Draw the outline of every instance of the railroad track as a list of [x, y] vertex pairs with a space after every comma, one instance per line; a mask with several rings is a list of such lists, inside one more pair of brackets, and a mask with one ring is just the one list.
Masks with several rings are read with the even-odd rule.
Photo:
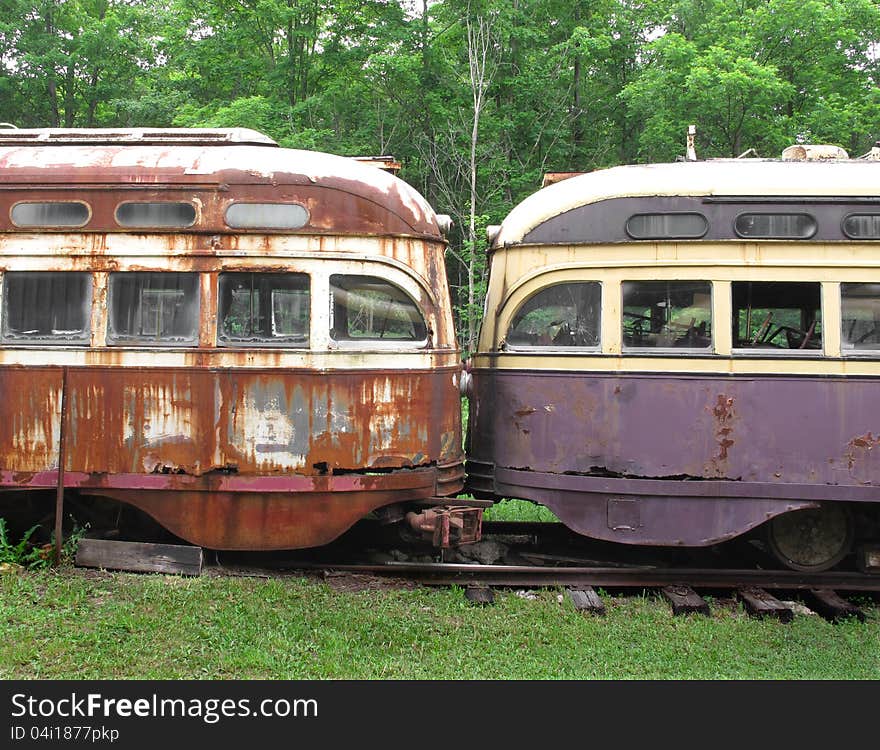
[[[377, 545], [366, 558], [364, 539], [375, 539], [374, 534], [358, 535], [317, 550], [272, 553], [203, 551], [199, 548], [150, 544], [93, 542], [92, 561], [80, 561], [86, 542], [81, 542], [78, 564], [135, 570], [155, 570], [200, 575], [203, 563], [213, 574], [270, 577], [308, 573], [329, 577], [382, 577], [385, 587], [397, 585], [397, 581], [433, 586], [461, 586], [470, 600], [480, 603], [492, 602], [492, 588], [566, 588], [577, 609], [600, 613], [604, 606], [596, 589], [622, 590], [657, 589], [670, 603], [675, 614], [710, 611], [701, 593], [738, 598], [752, 615], [776, 617], [784, 622], [793, 618], [793, 608], [776, 598], [771, 592], [803, 599], [809, 608], [835, 621], [852, 615], [864, 620], [864, 614], [845, 599], [848, 594], [867, 594], [880, 598], [880, 574], [853, 570], [806, 572], [769, 568], [739, 555], [689, 552], [685, 558], [660, 554], [651, 549], [623, 549], [618, 545], [588, 541], [574, 536], [560, 524], [504, 522], [485, 524], [484, 541], [458, 550], [436, 550]], [[464, 557], [462, 552], [481, 558], [479, 562]], [[139, 566], [144, 556], [153, 556], [144, 566]], [[175, 568], [165, 567], [176, 557]]]
[[830, 589], [855, 592], [880, 592], [880, 576], [851, 572], [806, 573], [777, 570], [707, 569], [633, 567], [532, 566], [441, 563], [390, 562], [381, 564], [333, 564], [304, 562], [295, 564], [297, 569], [315, 569], [398, 577], [429, 585], [447, 586], [451, 585], [513, 587], [586, 586], [613, 588], [654, 588], [672, 585], [685, 585], [695, 589], [740, 589], [746, 587], [759, 587], [770, 590], [797, 590]]
[[834, 622], [853, 617], [865, 621], [865, 613], [837, 592], [880, 594], [880, 576], [847, 572], [807, 573], [765, 570], [629, 567], [615, 567], [488, 565], [478, 564], [391, 562], [380, 564], [333, 564], [303, 561], [279, 568], [228, 567], [218, 562], [220, 570], [230, 575], [274, 575], [319, 571], [323, 577], [365, 576], [381, 577], [436, 586], [462, 586], [469, 600], [477, 604], [491, 604], [494, 600], [493, 587], [516, 588], [564, 587], [577, 610], [603, 615], [606, 607], [596, 588], [623, 589], [657, 589], [670, 604], [675, 615], [694, 613], [709, 615], [710, 605], [699, 592], [725, 590], [743, 603], [745, 610], [754, 617], [768, 617], [789, 623], [794, 617], [796, 604], [776, 598], [770, 591], [796, 592], [807, 608]]

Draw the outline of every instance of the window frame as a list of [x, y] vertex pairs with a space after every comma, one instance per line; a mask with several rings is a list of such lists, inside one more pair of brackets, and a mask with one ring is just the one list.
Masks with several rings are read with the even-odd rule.
[[[295, 201], [275, 201], [271, 202], [263, 201], [236, 201], [228, 204], [223, 210], [223, 221], [227, 227], [237, 230], [250, 230], [278, 232], [299, 230], [307, 226], [311, 220], [311, 213], [307, 206]], [[239, 206], [268, 206], [295, 207], [304, 211], [304, 219], [302, 223], [294, 225], [290, 224], [280, 225], [253, 223], [234, 224], [229, 221], [229, 212]]]
[[[198, 211], [196, 206], [190, 201], [162, 201], [130, 200], [128, 201], [122, 201], [115, 206], [113, 217], [118, 226], [127, 229], [183, 229], [192, 227], [198, 222]], [[119, 220], [119, 210], [125, 206], [130, 205], [164, 205], [187, 206], [193, 210], [193, 220], [186, 224], [149, 224], [145, 223], [127, 224]]]
[[872, 236], [856, 236], [847, 231], [846, 226], [848, 220], [857, 217], [876, 217], [876, 222], [880, 227], [880, 212], [876, 213], [870, 213], [854, 211], [844, 215], [841, 221], [840, 227], [843, 235], [847, 238], [854, 241], [859, 241], [872, 242], [880, 240], [880, 232]]
[[[21, 346], [58, 348], [67, 347], [86, 348], [90, 346], [94, 323], [92, 311], [95, 288], [94, 274], [88, 271], [30, 270], [3, 271], [0, 281], [0, 336], [0, 343], [5, 347]], [[8, 279], [19, 274], [36, 275], [61, 275], [69, 277], [76, 276], [85, 280], [85, 290], [82, 302], [84, 309], [84, 326], [81, 330], [81, 337], [77, 338], [54, 335], [36, 338], [24, 336], [10, 337], [7, 332], [9, 319], [8, 306], [9, 298]]]
[[[85, 201], [81, 200], [20, 200], [12, 204], [9, 209], [9, 217], [11, 224], [17, 228], [24, 229], [64, 230], [81, 228], [87, 226], [93, 217], [93, 213], [91, 205]], [[18, 206], [25, 205], [47, 205], [45, 204], [58, 205], [72, 204], [84, 206], [86, 210], [86, 219], [80, 223], [74, 224], [39, 224], [35, 223], [25, 224], [20, 223], [15, 220], [14, 215], [15, 210]]]
[[[326, 332], [331, 348], [358, 350], [380, 349], [385, 350], [406, 350], [410, 351], [430, 348], [433, 336], [433, 332], [429, 323], [429, 315], [421, 303], [416, 299], [401, 285], [392, 280], [365, 273], [335, 273], [331, 272], [326, 275], [328, 294], [328, 312]], [[334, 337], [335, 311], [336, 302], [334, 277], [369, 279], [373, 279], [392, 287], [409, 300], [421, 319], [425, 335], [422, 339], [342, 338]]]
[[[107, 320], [105, 342], [107, 346], [118, 347], [173, 349], [191, 349], [199, 347], [202, 309], [201, 288], [201, 273], [197, 271], [175, 271], [171, 270], [151, 271], [136, 270], [138, 271], [114, 271], [107, 274]], [[128, 334], [119, 334], [114, 331], [114, 298], [117, 293], [114, 288], [114, 279], [126, 276], [137, 276], [139, 275], [171, 275], [194, 278], [194, 313], [195, 327], [191, 338], [170, 341], [166, 339], [148, 339]], [[146, 290], [141, 287], [140, 294], [142, 299], [144, 291], [161, 292], [176, 291], [165, 289]]]
[[[655, 241], [684, 240], [695, 240], [702, 239], [708, 232], [710, 228], [710, 221], [705, 215], [697, 211], [673, 211], [663, 212], [659, 211], [651, 212], [644, 211], [632, 214], [625, 220], [624, 230], [625, 234], [633, 241]], [[637, 236], [630, 230], [630, 223], [634, 218], [641, 217], [654, 217], [652, 216], [663, 217], [688, 216], [696, 216], [703, 220], [703, 229], [701, 233], [697, 234], [670, 234]]]
[[[602, 325], [604, 313], [605, 293], [605, 283], [599, 279], [566, 279], [547, 283], [526, 296], [509, 317], [506, 330], [503, 335], [501, 350], [507, 352], [520, 352], [563, 353], [581, 354], [579, 353], [597, 354], [602, 352], [603, 337]], [[508, 338], [514, 322], [521, 309], [530, 301], [539, 295], [555, 287], [576, 284], [595, 284], [598, 288], [599, 300], [598, 304], [599, 314], [596, 328], [597, 340], [596, 345], [574, 346], [566, 346], [552, 343], [548, 345], [510, 343]]]
[[[620, 282], [620, 315], [619, 336], [621, 356], [717, 356], [717, 323], [715, 319], [715, 280], [703, 278], [698, 279], [676, 278], [629, 279], [623, 278]], [[705, 347], [681, 346], [650, 346], [636, 347], [625, 343], [625, 285], [630, 284], [707, 284], [709, 297], [708, 307], [710, 325], [709, 344]]]
[[[760, 240], [797, 241], [807, 241], [816, 235], [819, 229], [819, 222], [816, 216], [805, 211], [791, 211], [787, 212], [777, 211], [756, 211], [743, 211], [736, 214], [733, 219], [733, 232], [736, 237], [747, 241]], [[747, 216], [784, 216], [788, 217], [803, 216], [809, 218], [812, 222], [812, 229], [808, 234], [796, 235], [747, 234], [743, 233], [738, 227], [739, 220]]]
[[[822, 282], [810, 280], [805, 281], [799, 280], [776, 279], [766, 280], [737, 279], [730, 281], [730, 301], [731, 357], [768, 358], [806, 358], [813, 359], [826, 357], [827, 338], [825, 334], [826, 328], [826, 311], [823, 302]], [[821, 324], [820, 335], [820, 346], [816, 348], [760, 347], [736, 347], [737, 338], [734, 334], [734, 329], [739, 325], [738, 319], [734, 317], [737, 313], [737, 308], [735, 304], [735, 284], [813, 284], [817, 287], [819, 305], [816, 320]]]
[[[298, 271], [260, 271], [225, 269], [217, 273], [217, 282], [215, 287], [217, 304], [216, 329], [216, 347], [225, 349], [238, 348], [254, 348], [289, 349], [299, 351], [311, 349], [314, 336], [312, 328], [313, 322], [312, 310], [313, 292], [313, 282], [312, 275], [306, 272]], [[248, 276], [286, 276], [303, 277], [306, 281], [308, 320], [304, 343], [294, 343], [291, 338], [279, 337], [275, 339], [265, 338], [254, 340], [241, 340], [224, 338], [222, 334], [223, 320], [222, 316], [224, 311], [222, 307], [223, 293], [221, 289], [222, 278], [235, 275]], [[270, 301], [270, 310], [274, 310], [274, 305]], [[271, 289], [273, 294], [277, 289]], [[272, 322], [274, 326], [274, 312]]]
[[[880, 282], [839, 282], [838, 287], [838, 302], [840, 306], [840, 322], [841, 326], [840, 339], [840, 353], [842, 358], [863, 359], [876, 359], [880, 358], [880, 342], [877, 343], [874, 348], [857, 348], [853, 346], [847, 346], [847, 337], [844, 332], [845, 319], [844, 318], [844, 287], [849, 285], [854, 286], [858, 286], [871, 285], [880, 287]], [[880, 292], [877, 297], [880, 302]]]

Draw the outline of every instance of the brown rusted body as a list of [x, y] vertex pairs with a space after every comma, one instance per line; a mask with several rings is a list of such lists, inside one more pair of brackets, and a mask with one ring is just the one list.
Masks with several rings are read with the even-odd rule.
[[[81, 494], [109, 497], [140, 508], [177, 535], [193, 543], [217, 549], [280, 549], [316, 546], [332, 540], [369, 512], [382, 506], [456, 494], [463, 482], [457, 351], [453, 332], [443, 259], [444, 243], [433, 212], [415, 191], [391, 175], [340, 157], [254, 145], [108, 145], [0, 146], [0, 271], [87, 271], [93, 279], [91, 340], [89, 346], [0, 344], [0, 487], [54, 489], [60, 484]], [[311, 337], [307, 348], [224, 346], [217, 339], [217, 276], [224, 271], [290, 271], [312, 277]], [[197, 346], [107, 345], [107, 276], [113, 271], [198, 272], [200, 305]], [[407, 290], [424, 317], [429, 339], [417, 345], [361, 342], [341, 346], [329, 336], [321, 285], [332, 272], [388, 278]], [[226, 206], [236, 202], [294, 202], [308, 209], [308, 223], [298, 230], [231, 229], [224, 221]], [[114, 217], [119, 201], [183, 201], [197, 206], [193, 227], [167, 230], [121, 228]], [[26, 229], [13, 225], [9, 208], [20, 201], [75, 201], [86, 201], [90, 217], [85, 227]], [[61, 425], [66, 437], [63, 465], [59, 467]]]

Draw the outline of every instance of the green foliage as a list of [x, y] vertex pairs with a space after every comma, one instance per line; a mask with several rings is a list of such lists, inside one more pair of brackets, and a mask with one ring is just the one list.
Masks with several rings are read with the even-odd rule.
[[[54, 560], [54, 552], [55, 536], [53, 531], [47, 544], [38, 545], [33, 542], [33, 536], [41, 526], [35, 525], [26, 531], [18, 542], [14, 542], [10, 537], [10, 531], [4, 518], [0, 517], [0, 564], [7, 563], [18, 565], [31, 570], [37, 570], [49, 567]], [[88, 529], [88, 524], [84, 527], [71, 517], [72, 528], [63, 539], [61, 557], [61, 564], [71, 564], [75, 558], [79, 542]]]
[[30, 539], [39, 528], [39, 525], [35, 525], [26, 531], [18, 542], [13, 542], [10, 538], [5, 518], [0, 518], [0, 564], [9, 563], [31, 569], [45, 567], [48, 563], [44, 548], [34, 546]]

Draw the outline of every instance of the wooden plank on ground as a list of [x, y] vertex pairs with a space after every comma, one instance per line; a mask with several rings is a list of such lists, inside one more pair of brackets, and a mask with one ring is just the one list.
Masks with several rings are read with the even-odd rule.
[[853, 616], [861, 622], [865, 622], [865, 614], [856, 606], [842, 598], [835, 591], [828, 589], [811, 589], [808, 593], [811, 608], [825, 618], [833, 622], [837, 622]]
[[667, 586], [662, 588], [661, 592], [670, 604], [672, 608], [673, 614], [677, 616], [692, 613], [697, 613], [709, 616], [710, 612], [708, 603], [690, 587], [682, 585]]
[[794, 614], [792, 609], [784, 604], [764, 590], [756, 587], [741, 589], [737, 592], [749, 614], [755, 617], [774, 617], [785, 623], [791, 622]]
[[85, 538], [80, 540], [75, 562], [77, 566], [140, 572], [153, 572], [197, 576], [201, 573], [203, 562], [203, 552], [201, 547], [193, 546], [119, 541]]
[[601, 598], [592, 587], [588, 586], [577, 588], [568, 588], [567, 590], [570, 597], [576, 610], [598, 615], [604, 615], [606, 612], [605, 606]]

